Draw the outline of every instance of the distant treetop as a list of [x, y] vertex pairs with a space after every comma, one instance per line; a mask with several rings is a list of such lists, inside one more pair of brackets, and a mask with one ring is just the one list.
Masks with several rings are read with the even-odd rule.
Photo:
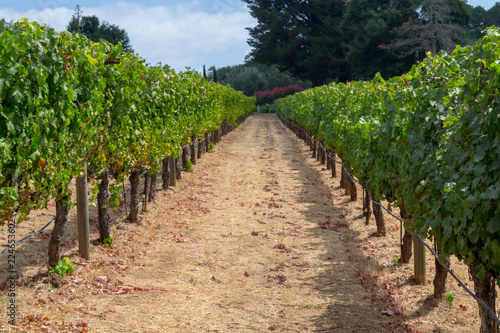
[[98, 16], [82, 16], [81, 6], [77, 5], [74, 13], [67, 27], [67, 31], [80, 33], [95, 42], [98, 42], [101, 38], [115, 45], [121, 42], [122, 44], [123, 51], [133, 51], [127, 32], [114, 24], [111, 24], [105, 21], [100, 22]]

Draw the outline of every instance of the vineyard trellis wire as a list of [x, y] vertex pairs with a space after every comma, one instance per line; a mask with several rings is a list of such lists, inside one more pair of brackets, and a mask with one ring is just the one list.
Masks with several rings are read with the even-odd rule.
[[19, 241], [14, 244], [13, 246], [9, 245], [0, 253], [0, 257], [4, 254], [12, 247], [14, 247], [22, 243], [30, 238], [39, 234], [44, 230], [53, 222], [54, 222], [56, 217], [54, 216], [46, 225], [39, 230], [25, 237]]
[[[56, 217], [55, 215], [51, 220], [44, 225], [41, 229], [30, 234], [26, 236], [22, 239], [17, 242], [13, 245], [9, 245], [1, 252], [0, 253], [0, 257], [5, 254], [8, 250], [24, 242], [29, 239], [42, 233], [49, 225], [55, 221]], [[125, 195], [130, 191], [131, 187], [130, 185], [126, 190], [121, 190], [121, 194]], [[139, 178], [141, 178], [148, 173], [148, 170], [144, 170], [139, 176]], [[119, 192], [113, 192], [108, 194], [108, 198], [109, 197]], [[143, 208], [146, 198], [146, 194], [144, 194]], [[76, 201], [75, 206], [77, 203]]]
[[[54, 222], [56, 217], [54, 216], [51, 220], [44, 225], [41, 229], [26, 236], [22, 239], [17, 242], [13, 245], [14, 247], [33, 237], [38, 235], [42, 233], [50, 224]], [[9, 245], [0, 253], [0, 257], [6, 253], [11, 247], [11, 245]], [[121, 192], [123, 194], [127, 194], [131, 187], [126, 188], [128, 189]], [[148, 171], [144, 171], [140, 176], [142, 178], [147, 172]], [[110, 196], [117, 193], [116, 192], [114, 193], [110, 193], [109, 196]]]
[[[417, 232], [415, 234], [423, 244], [431, 253], [439, 263], [440, 265], [444, 267], [447, 272], [458, 282], [458, 286], [462, 287], [462, 288], [480, 304], [484, 307], [484, 308], [492, 317], [496, 321], [499, 326], [500, 324], [500, 319], [492, 309], [471, 290], [467, 286], [448, 266], [441, 262], [438, 255], [426, 241]], [[319, 145], [323, 150], [328, 157], [335, 163], [341, 164], [342, 168], [345, 173], [352, 181], [361, 185], [364, 190], [365, 185], [360, 182], [344, 167], [344, 162], [331, 155], [321, 142], [318, 141]], [[371, 202], [379, 206], [392, 216], [402, 223], [404, 223], [404, 220], [397, 216], [388, 209], [381, 203], [373, 199], [370, 191], [366, 191], [368, 194]], [[309, 140], [315, 140], [315, 138], [307, 133]], [[303, 130], [305, 132], [303, 128], [296, 124], [293, 124]], [[280, 118], [283, 123], [283, 119], [280, 116]]]

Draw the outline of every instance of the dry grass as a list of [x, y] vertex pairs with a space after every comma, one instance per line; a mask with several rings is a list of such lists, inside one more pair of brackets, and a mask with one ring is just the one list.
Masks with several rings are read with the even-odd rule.
[[[350, 202], [338, 187], [338, 179], [329, 178], [330, 172], [310, 157], [310, 152], [272, 115], [254, 115], [194, 165], [194, 173], [185, 173], [177, 187], [158, 192], [156, 202], [148, 205], [148, 211], [143, 213], [139, 224], [126, 223], [123, 207], [113, 213], [112, 234], [115, 240], [111, 247], [91, 246], [91, 261], [80, 260], [76, 255], [76, 218], [72, 210], [64, 239], [63, 253], [77, 263], [76, 273], [63, 279], [48, 275], [45, 265], [48, 240], [46, 234], [24, 243], [17, 250], [17, 268], [21, 276], [18, 285], [19, 296], [18, 323], [26, 332], [259, 332], [263, 331], [398, 332], [417, 330], [424, 332], [465, 332], [478, 331], [477, 305], [451, 282], [447, 285], [456, 295], [455, 305], [451, 310], [446, 304], [434, 305], [431, 299], [433, 285], [417, 286], [411, 280], [412, 265], [395, 264], [394, 258], [399, 255], [399, 223], [388, 218], [388, 237], [374, 237], [375, 225], [365, 226], [360, 202]], [[46, 211], [33, 212], [28, 221], [19, 226], [18, 239], [41, 226], [49, 220], [54, 207]], [[466, 268], [453, 261], [453, 268], [464, 280], [468, 280]], [[1, 258], [0, 283], [7, 278], [5, 258]], [[432, 279], [433, 259], [428, 255], [428, 280]], [[336, 225], [336, 231], [320, 228], [328, 221]], [[0, 328], [6, 329], [5, 316], [0, 316]], [[6, 227], [0, 230], [0, 240], [5, 241]], [[91, 240], [98, 237], [94, 222]], [[91, 215], [95, 223], [95, 209]]]

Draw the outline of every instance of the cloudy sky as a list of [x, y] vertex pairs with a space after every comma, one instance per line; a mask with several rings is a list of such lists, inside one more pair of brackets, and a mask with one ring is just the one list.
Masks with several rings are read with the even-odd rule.
[[[201, 72], [204, 63], [208, 68], [213, 65], [218, 67], [241, 64], [251, 48], [247, 45], [248, 33], [245, 27], [254, 27], [257, 23], [250, 15], [245, 3], [240, 0], [84, 0], [0, 0], [0, 18], [4, 18], [8, 21], [26, 17], [30, 20], [45, 23], [59, 31], [65, 30], [77, 4], [81, 5], [84, 17], [95, 15], [100, 19], [119, 26], [127, 31], [132, 46], [137, 53], [153, 65], [159, 62], [169, 65], [178, 71], [182, 71], [186, 66]], [[495, 0], [469, 0], [468, 3], [474, 6], [480, 5], [487, 9], [494, 5]]]
[[250, 15], [245, 3], [240, 0], [170, 0], [166, 1], [152, 0], [0, 0], [0, 18], [4, 18], [8, 21], [26, 17], [31, 21], [42, 22], [59, 31], [65, 30], [77, 4], [81, 5], [84, 17], [95, 15], [100, 19], [119, 26], [127, 31], [132, 46], [138, 54], [152, 64], [159, 62], [169, 65], [178, 71], [184, 70], [186, 66], [201, 72], [204, 63], [208, 69], [212, 65], [218, 67], [241, 64], [250, 50], [247, 43], [248, 33], [245, 28], [255, 26], [256, 22]]

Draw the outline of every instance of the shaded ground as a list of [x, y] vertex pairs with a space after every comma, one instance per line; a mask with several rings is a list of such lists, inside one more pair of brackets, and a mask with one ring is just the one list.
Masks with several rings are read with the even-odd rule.
[[[18, 322], [24, 331], [157, 332], [259, 332], [263, 331], [362, 332], [403, 332], [417, 330], [428, 332], [478, 332], [477, 306], [451, 283], [449, 288], [457, 294], [453, 310], [447, 304], [433, 307], [431, 286], [415, 286], [411, 279], [412, 267], [395, 263], [394, 258], [399, 255], [399, 223], [389, 219], [387, 238], [374, 237], [375, 225], [365, 226], [360, 202], [350, 202], [338, 187], [338, 181], [315, 160], [303, 144], [272, 115], [254, 115], [199, 160], [192, 173], [184, 173], [177, 187], [164, 191], [158, 190], [157, 200], [141, 216], [141, 224], [127, 224], [123, 207], [114, 213], [112, 234], [116, 238], [111, 247], [92, 246], [92, 260], [88, 262], [76, 258], [76, 214], [73, 210], [64, 242], [64, 253], [77, 263], [76, 273], [63, 279], [46, 275], [45, 261], [48, 241], [47, 233], [19, 246], [17, 267], [20, 272]], [[19, 230], [19, 238], [42, 225], [50, 219], [51, 210], [35, 212]], [[6, 279], [6, 258], [1, 257], [0, 283]], [[454, 263], [455, 270], [467, 278], [466, 269]], [[432, 279], [433, 261], [428, 257], [429, 279]], [[337, 227], [332, 230], [320, 228], [328, 221]], [[2, 243], [6, 240], [6, 227], [0, 231]], [[95, 227], [91, 239], [98, 238]], [[3, 325], [6, 316], [2, 314], [0, 320]]]

